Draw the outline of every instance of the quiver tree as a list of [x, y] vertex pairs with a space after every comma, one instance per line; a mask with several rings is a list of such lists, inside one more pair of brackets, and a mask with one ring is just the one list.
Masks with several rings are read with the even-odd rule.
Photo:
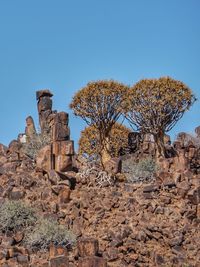
[[[79, 140], [79, 155], [83, 155], [91, 159], [95, 159], [100, 158], [102, 157], [101, 152], [102, 154], [99, 135], [99, 131], [92, 125], [87, 127], [81, 132], [81, 136]], [[120, 149], [126, 148], [128, 143], [128, 136], [131, 131], [130, 129], [118, 123], [115, 123], [112, 128], [110, 132], [108, 138], [109, 146], [109, 151], [108, 151], [112, 158], [113, 157], [117, 157], [119, 154]]]
[[128, 93], [125, 108], [126, 117], [133, 126], [136, 126], [137, 130], [144, 134], [149, 133], [153, 135], [157, 148], [157, 156], [165, 156], [164, 141], [164, 134], [172, 129], [177, 122], [183, 115], [185, 111], [189, 109], [196, 99], [189, 88], [185, 84], [180, 81], [175, 80], [169, 77], [162, 77], [158, 79], [144, 79], [140, 81], [133, 86]]
[[123, 113], [122, 104], [125, 100], [126, 92], [129, 88], [123, 84], [112, 80], [99, 80], [101, 81], [92, 82], [88, 83], [87, 86], [78, 91], [73, 98], [70, 107], [74, 112], [75, 116], [80, 116], [88, 125], [92, 125], [98, 131], [99, 135], [99, 141], [101, 152], [101, 159], [102, 165], [111, 158], [109, 146], [109, 135], [111, 130], [113, 126]]

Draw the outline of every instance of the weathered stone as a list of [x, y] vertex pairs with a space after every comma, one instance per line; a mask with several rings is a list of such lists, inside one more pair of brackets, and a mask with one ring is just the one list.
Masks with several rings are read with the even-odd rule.
[[68, 256], [68, 252], [66, 247], [62, 246], [55, 246], [52, 242], [50, 246], [49, 255], [50, 259], [53, 258], [57, 257], [58, 256]]
[[13, 237], [16, 243], [18, 243], [22, 241], [24, 237], [24, 233], [22, 232], [18, 232], [20, 231], [16, 232], [14, 236]]
[[59, 123], [64, 125], [68, 125], [69, 120], [69, 116], [68, 113], [64, 112], [60, 112], [56, 114], [54, 118], [54, 123]]
[[172, 177], [175, 183], [177, 183], [181, 182], [181, 176], [180, 172], [173, 172], [172, 175]]
[[107, 265], [106, 261], [102, 258], [95, 256], [91, 257], [89, 257], [81, 258], [79, 260], [78, 267], [107, 267]]
[[54, 170], [50, 170], [48, 173], [48, 177], [50, 181], [53, 185], [57, 185], [60, 180], [60, 177], [58, 173]]
[[200, 220], [200, 204], [198, 204], [197, 207], [197, 218], [199, 218]]
[[121, 172], [122, 166], [122, 161], [118, 158], [112, 158], [112, 159], [106, 162], [104, 167], [107, 172], [112, 174], [116, 174]]
[[16, 140], [12, 140], [14, 141], [11, 141], [8, 147], [9, 154], [10, 153], [16, 152], [19, 153], [21, 146], [21, 144]]
[[48, 96], [44, 96], [41, 98], [40, 99], [38, 103], [38, 110], [39, 114], [43, 112], [44, 111], [51, 110], [52, 108], [52, 102], [51, 98], [47, 97]]
[[52, 146], [48, 145], [44, 147], [38, 152], [36, 159], [36, 164], [37, 168], [43, 170], [47, 172], [51, 170], [51, 164], [52, 166], [51, 159], [52, 161], [51, 154], [52, 156], [51, 151], [51, 147]]
[[179, 141], [174, 141], [173, 146], [176, 151], [180, 151], [182, 148], [182, 143]]
[[7, 152], [8, 148], [4, 145], [0, 143], [0, 154], [1, 156], [5, 156]]
[[192, 190], [188, 192], [188, 198], [192, 203], [196, 205], [200, 203], [200, 186], [195, 189], [192, 189]]
[[71, 156], [59, 155], [55, 157], [55, 170], [59, 172], [63, 172], [68, 171], [72, 169], [72, 158]]
[[172, 179], [168, 179], [163, 181], [163, 186], [170, 188], [175, 187], [176, 187], [176, 184], [174, 180]]
[[183, 132], [182, 132], [178, 134], [177, 137], [177, 141], [181, 143], [180, 144], [181, 148], [184, 148], [187, 144], [186, 145], [187, 139], [187, 133]]
[[185, 156], [185, 152], [183, 149], [179, 151], [178, 157], [175, 157], [174, 160], [174, 165], [176, 166], [176, 170], [179, 170], [183, 172], [188, 169], [189, 169], [189, 161], [187, 157]]
[[146, 193], [155, 192], [159, 190], [159, 186], [157, 185], [155, 185], [151, 184], [153, 185], [148, 185], [143, 188], [143, 192]]
[[18, 166], [18, 163], [14, 162], [8, 162], [6, 163], [1, 166], [0, 167], [0, 172], [1, 176], [3, 174], [14, 173], [16, 170]]
[[168, 170], [169, 172], [170, 166], [170, 160], [166, 158], [160, 158], [158, 162], [159, 168], [161, 170], [162, 170], [161, 174], [166, 173], [168, 173], [169, 176]]
[[29, 261], [29, 257], [26, 255], [18, 255], [17, 258], [17, 262], [23, 266], [29, 266], [27, 265]]
[[65, 186], [64, 187], [60, 192], [59, 195], [59, 201], [61, 204], [64, 203], [68, 203], [70, 199], [70, 195], [71, 191], [69, 187]]
[[199, 126], [195, 128], [195, 132], [198, 138], [200, 138], [200, 126]]
[[53, 140], [56, 141], [62, 141], [69, 140], [70, 138], [70, 131], [67, 125], [62, 124], [60, 123], [56, 123], [58, 124], [54, 124], [53, 127], [52, 131], [53, 135]]
[[63, 181], [59, 181], [58, 184], [58, 185], [62, 185], [66, 186], [70, 188], [71, 186], [71, 184], [69, 180], [61, 180]]
[[78, 241], [77, 245], [78, 249], [79, 256], [81, 257], [92, 256], [96, 256], [98, 254], [99, 246], [98, 240], [93, 238], [80, 238]]
[[193, 148], [189, 148], [188, 157], [190, 160], [194, 157], [196, 152], [196, 148], [192, 147]]
[[7, 258], [8, 257], [7, 253], [8, 254], [6, 249], [4, 247], [0, 247], [0, 261]]
[[184, 198], [190, 189], [190, 184], [189, 186], [188, 182], [184, 181], [181, 182], [176, 184], [177, 188], [177, 192], [180, 196]]
[[74, 147], [74, 142], [71, 140], [67, 140], [69, 141], [57, 141], [53, 143], [53, 153], [56, 155], [64, 155], [71, 156], [75, 154]]
[[156, 253], [155, 256], [154, 260], [157, 267], [158, 266], [159, 267], [164, 265], [165, 263], [164, 259], [162, 255]]
[[50, 267], [69, 267], [69, 261], [68, 257], [64, 256], [60, 256], [50, 259]]
[[47, 187], [46, 189], [45, 187], [41, 193], [41, 199], [44, 200], [48, 200], [49, 199], [51, 195], [51, 191], [50, 188]]
[[26, 189], [30, 189], [35, 183], [34, 179], [33, 178], [30, 174], [25, 173], [21, 173], [20, 175], [21, 185]]
[[109, 247], [103, 255], [104, 257], [108, 262], [111, 261], [117, 260], [119, 257], [119, 253], [117, 248], [115, 248], [111, 247], [110, 249]]
[[8, 258], [18, 257], [16, 256], [21, 255], [27, 256], [29, 255], [28, 250], [26, 248], [17, 246], [14, 246], [8, 249]]
[[53, 95], [49, 89], [46, 89], [42, 90], [36, 91], [36, 100], [39, 100], [40, 98], [45, 96], [52, 97]]
[[25, 192], [17, 189], [15, 188], [10, 192], [9, 197], [11, 200], [19, 200], [24, 198], [25, 194]]
[[53, 185], [51, 188], [53, 192], [57, 195], [59, 195], [59, 194], [62, 190], [63, 189], [63, 185]]

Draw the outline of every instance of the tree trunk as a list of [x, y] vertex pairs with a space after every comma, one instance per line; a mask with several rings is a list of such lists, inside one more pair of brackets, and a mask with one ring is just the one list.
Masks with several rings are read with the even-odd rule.
[[154, 135], [154, 138], [156, 146], [156, 156], [157, 158], [161, 157], [165, 157], [165, 152], [164, 137], [164, 132], [162, 131], [161, 130], [158, 134]]
[[105, 137], [103, 141], [102, 139], [102, 143], [101, 156], [101, 161], [103, 168], [105, 167], [105, 163], [111, 159], [110, 150], [109, 151], [110, 146], [109, 141], [109, 137]]

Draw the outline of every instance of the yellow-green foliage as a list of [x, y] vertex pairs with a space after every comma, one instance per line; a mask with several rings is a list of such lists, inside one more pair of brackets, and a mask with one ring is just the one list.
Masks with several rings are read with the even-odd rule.
[[[79, 154], [83, 155], [84, 154], [90, 157], [93, 157], [101, 155], [101, 146], [99, 138], [99, 133], [97, 129], [92, 125], [93, 126], [86, 127], [84, 131], [81, 132], [81, 136], [79, 142]], [[128, 138], [128, 134], [132, 131], [126, 127], [118, 123], [115, 123], [110, 132], [108, 140], [109, 144], [109, 146], [108, 146], [110, 150], [109, 152], [112, 157], [114, 157], [118, 156], [118, 151], [119, 153], [120, 148], [123, 148], [127, 146]]]
[[80, 116], [88, 125], [93, 125], [98, 132], [99, 138], [99, 142], [101, 146], [101, 159], [102, 165], [109, 160], [111, 156], [109, 151], [108, 142], [109, 135], [112, 127], [120, 117], [123, 113], [122, 106], [126, 98], [126, 93], [129, 87], [121, 83], [111, 80], [99, 80], [101, 81], [92, 82], [88, 83], [86, 87], [83, 88], [75, 94], [71, 103], [70, 106], [76, 116]]
[[117, 121], [122, 112], [121, 104], [124, 100], [126, 91], [128, 90], [128, 87], [122, 84], [112, 80], [99, 80], [101, 81], [92, 82], [88, 83], [87, 86], [79, 90], [75, 95], [70, 105], [70, 108], [73, 109], [75, 115], [79, 116], [85, 120], [89, 125], [92, 124], [97, 128], [101, 129], [101, 131], [110, 127]]
[[195, 99], [190, 88], [180, 81], [175, 80], [169, 77], [162, 77], [158, 79], [144, 79], [135, 84], [130, 90], [128, 94], [127, 101], [126, 109], [129, 120], [140, 130], [144, 132], [149, 133], [156, 135], [161, 131], [169, 131], [182, 116], [187, 109], [192, 105]]

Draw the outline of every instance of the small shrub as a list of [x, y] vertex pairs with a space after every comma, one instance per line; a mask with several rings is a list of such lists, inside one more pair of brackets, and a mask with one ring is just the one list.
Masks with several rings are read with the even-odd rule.
[[27, 228], [33, 226], [37, 219], [34, 209], [28, 206], [24, 203], [21, 201], [14, 201], [6, 200], [0, 207], [0, 231], [4, 233], [8, 232], [9, 231], [15, 232], [20, 229], [23, 228]]
[[146, 158], [139, 161], [138, 163], [134, 162], [134, 160], [135, 159], [131, 158], [124, 161], [122, 166], [122, 170], [125, 174], [127, 178], [128, 181], [133, 183], [140, 182], [146, 182], [152, 180], [153, 180], [156, 171], [157, 172], [158, 171], [158, 167], [156, 164], [155, 160], [151, 158]]
[[75, 236], [68, 230], [63, 226], [58, 224], [57, 222], [48, 220], [49, 219], [40, 219], [35, 226], [33, 230], [28, 233], [26, 237], [25, 242], [30, 248], [38, 250], [47, 250], [52, 242], [55, 245], [60, 245], [70, 247], [75, 243]]
[[115, 182], [115, 177], [102, 169], [102, 168], [98, 163], [97, 161], [88, 161], [84, 167], [82, 167], [82, 168], [77, 175], [79, 176], [82, 181], [86, 181], [89, 187], [90, 186], [96, 186], [100, 188], [105, 187], [111, 185], [113, 185], [114, 180]]
[[30, 158], [35, 159], [39, 150], [45, 146], [51, 143], [51, 138], [50, 133], [46, 132], [43, 133], [39, 133], [34, 136], [29, 140], [25, 143], [23, 145], [23, 150], [24, 154], [28, 155]]
[[70, 247], [74, 244], [76, 239], [74, 235], [63, 226], [58, 224], [58, 222], [50, 221], [42, 217], [36, 213], [36, 210], [21, 201], [14, 201], [6, 200], [0, 207], [0, 232], [3, 233], [12, 232], [14, 233], [22, 229], [25, 235], [24, 238], [23, 243], [33, 249], [41, 250], [45, 250], [49, 248], [51, 242], [56, 245], [60, 245]]

